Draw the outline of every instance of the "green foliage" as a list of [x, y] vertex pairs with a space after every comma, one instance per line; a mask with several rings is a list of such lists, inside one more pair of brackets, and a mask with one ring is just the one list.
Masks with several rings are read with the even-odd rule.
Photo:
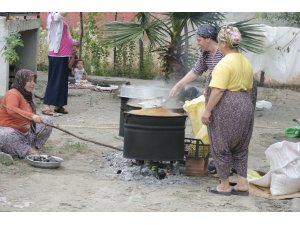
[[[109, 51], [107, 47], [101, 44], [100, 39], [101, 34], [98, 31], [95, 18], [96, 14], [97, 13], [88, 13], [88, 19], [84, 25], [84, 30], [85, 30], [83, 38], [83, 48], [82, 46], [83, 52], [82, 57], [85, 63], [85, 68], [89, 74], [93, 74], [104, 75], [108, 70], [108, 61]], [[76, 33], [72, 36], [76, 38]]]
[[104, 43], [109, 45], [116, 46], [122, 45], [131, 41], [136, 41], [140, 39], [143, 40], [145, 35], [146, 35], [148, 39], [151, 46], [155, 46], [163, 44], [164, 40], [161, 36], [164, 36], [162, 28], [163, 23], [159, 20], [154, 19], [152, 21], [150, 17], [152, 15], [149, 13], [138, 13], [135, 18], [136, 18], [136, 22], [112, 22], [105, 24], [106, 31], [105, 32], [107, 37], [103, 39]]
[[139, 78], [142, 79], [152, 79], [155, 77], [159, 76], [160, 73], [161, 72], [156, 70], [162, 66], [159, 64], [160, 63], [156, 64], [157, 62], [155, 59], [156, 53], [151, 51], [151, 47], [149, 46], [148, 46], [145, 51], [143, 65], [143, 70], [140, 74]]
[[[155, 14], [147, 13], [138, 13], [135, 17], [135, 22], [114, 22], [106, 24], [106, 37], [104, 40], [106, 44], [114, 46], [122, 45], [131, 41], [143, 40], [143, 43], [146, 37], [152, 52], [157, 52], [160, 56], [162, 70], [166, 75], [174, 72], [174, 64], [180, 64], [176, 68], [181, 71], [188, 67], [184, 64], [188, 62], [188, 40], [191, 36], [183, 31], [190, 24], [193, 32], [199, 24], [206, 23], [208, 22], [218, 24], [225, 16], [221, 13], [192, 13], [194, 12], [186, 13], [163, 13], [164, 19], [157, 18]], [[141, 75], [145, 73], [140, 70]]]
[[[133, 40], [129, 42], [124, 43], [117, 46], [109, 44], [107, 40], [104, 35], [99, 28], [99, 24], [100, 20], [95, 19], [100, 15], [97, 13], [88, 13], [88, 17], [84, 23], [84, 30], [82, 52], [82, 57], [84, 61], [85, 67], [88, 73], [92, 75], [111, 76], [132, 77], [139, 78], [146, 77], [152, 75], [141, 73], [138, 69], [138, 43]], [[79, 38], [80, 29], [81, 28], [77, 27], [72, 30], [72, 37], [78, 40]], [[114, 57], [114, 51], [116, 55]]]
[[4, 51], [2, 54], [5, 60], [10, 64], [12, 64], [18, 61], [19, 59], [19, 57], [16, 51], [17, 46], [18, 47], [22, 47], [24, 46], [23, 41], [19, 32], [13, 32], [9, 34], [5, 39], [6, 45], [5, 43]]
[[118, 47], [116, 47], [116, 62], [113, 64], [115, 65], [114, 69], [116, 73], [116, 75], [121, 76], [128, 75], [126, 76], [132, 77], [133, 73], [134, 75], [135, 55], [136, 45], [134, 41], [133, 41], [126, 44], [124, 44]]
[[47, 33], [45, 29], [40, 28], [39, 34], [38, 49], [37, 66], [37, 70], [43, 71], [47, 71], [48, 69], [48, 46], [46, 42]]
[[248, 51], [256, 53], [262, 53], [265, 51], [264, 46], [265, 36], [261, 27], [259, 24], [255, 24], [251, 23], [252, 18], [249, 20], [242, 21], [234, 23], [230, 25], [237, 27], [241, 33], [242, 39], [240, 46], [241, 51]]

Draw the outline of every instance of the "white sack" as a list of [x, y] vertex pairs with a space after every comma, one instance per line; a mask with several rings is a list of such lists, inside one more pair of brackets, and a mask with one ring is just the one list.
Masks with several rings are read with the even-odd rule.
[[266, 156], [270, 163], [270, 170], [267, 174], [262, 177], [258, 179], [249, 180], [249, 182], [260, 186], [266, 187], [270, 187], [270, 191], [272, 195], [281, 195], [294, 193], [300, 191], [300, 142], [296, 143], [285, 141], [279, 142], [272, 145], [265, 151]]
[[292, 27], [273, 27], [265, 25], [261, 25], [263, 30], [266, 37], [265, 42], [265, 52], [261, 54], [257, 54], [249, 52], [246, 52], [245, 54], [252, 64], [254, 73], [261, 71], [265, 71], [266, 75], [268, 75], [273, 79], [280, 82], [286, 82], [290, 80], [294, 77], [300, 75], [300, 34], [300, 29]]

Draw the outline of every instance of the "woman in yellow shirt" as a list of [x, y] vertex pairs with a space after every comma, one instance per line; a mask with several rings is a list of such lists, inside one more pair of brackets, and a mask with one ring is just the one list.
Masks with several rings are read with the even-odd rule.
[[[252, 67], [247, 58], [240, 53], [238, 49], [241, 39], [241, 34], [237, 28], [230, 26], [222, 26], [218, 35], [219, 47], [224, 57], [216, 66], [212, 73], [212, 79], [209, 85], [211, 91], [207, 102], [206, 109], [202, 116], [202, 122], [208, 126], [208, 132], [211, 144], [211, 152], [221, 183], [215, 188], [210, 188], [209, 191], [216, 194], [229, 195], [233, 194], [246, 196], [250, 193], [248, 192], [247, 171], [248, 149], [252, 134], [254, 114], [254, 106], [251, 95], [253, 82], [253, 78]], [[231, 188], [229, 184], [229, 178], [231, 167], [237, 171], [238, 178], [236, 187]]]

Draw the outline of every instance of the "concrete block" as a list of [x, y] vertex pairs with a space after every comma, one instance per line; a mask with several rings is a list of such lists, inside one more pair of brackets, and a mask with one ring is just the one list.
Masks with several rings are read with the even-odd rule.
[[0, 152], [0, 163], [2, 163], [2, 164], [7, 166], [13, 164], [14, 161], [11, 155], [7, 154], [3, 152]]

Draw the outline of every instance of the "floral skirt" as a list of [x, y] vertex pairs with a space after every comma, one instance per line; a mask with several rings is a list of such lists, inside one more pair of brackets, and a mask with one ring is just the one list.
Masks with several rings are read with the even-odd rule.
[[[11, 155], [14, 157], [24, 158], [30, 151], [34, 147], [40, 149], [45, 143], [49, 137], [52, 131], [52, 127], [45, 125], [41, 123], [37, 123], [36, 126], [35, 131], [31, 128], [27, 133], [23, 133], [13, 128], [5, 127], [0, 127], [0, 151]], [[42, 120], [47, 123], [52, 124], [52, 118], [48, 116], [42, 116]]]
[[212, 112], [211, 118], [211, 122], [208, 127], [208, 132], [211, 144], [211, 152], [218, 174], [221, 179], [225, 179], [229, 177], [231, 168], [234, 168], [240, 176], [247, 177], [248, 148], [252, 134], [254, 118], [254, 107], [251, 96], [246, 92], [240, 92], [226, 91]]

